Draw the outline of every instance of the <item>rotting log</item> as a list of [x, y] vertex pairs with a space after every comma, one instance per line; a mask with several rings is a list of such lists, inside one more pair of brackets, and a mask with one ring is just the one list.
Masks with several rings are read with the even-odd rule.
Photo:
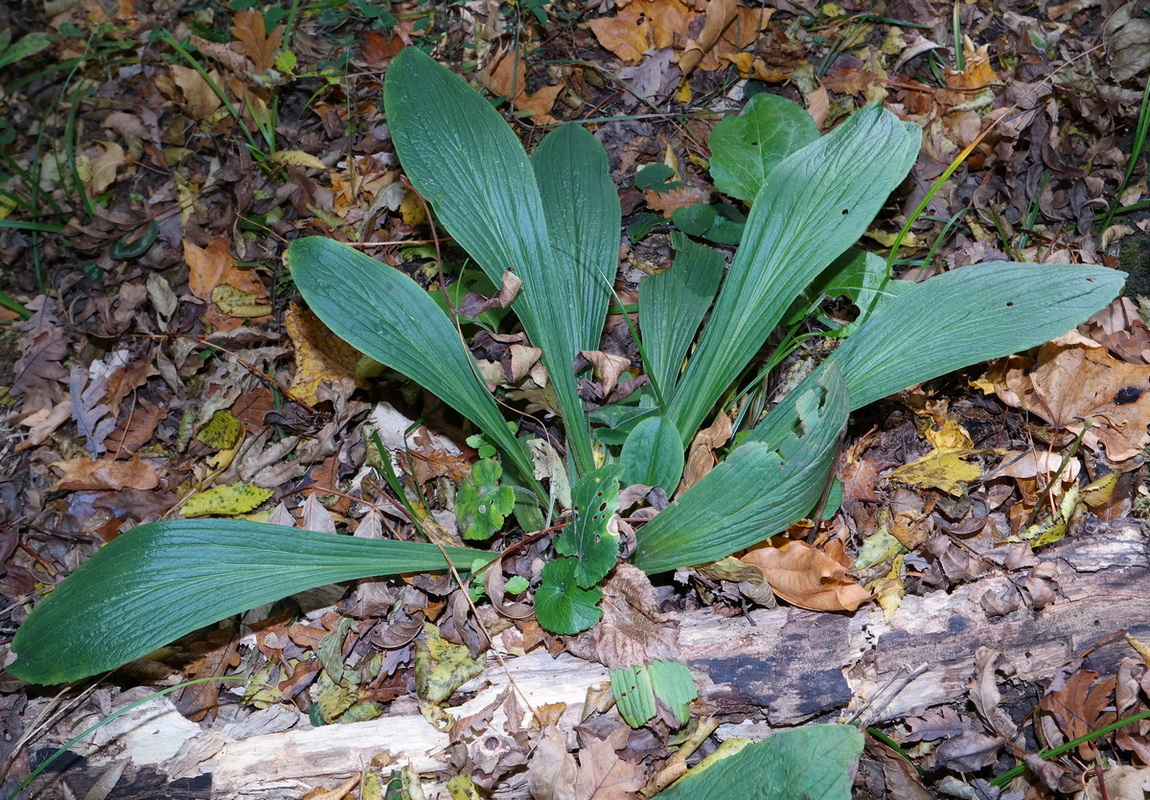
[[[907, 598], [889, 624], [876, 607], [850, 615], [819, 614], [792, 608], [761, 610], [730, 619], [703, 610], [678, 615], [682, 653], [696, 676], [705, 710], [725, 720], [719, 735], [766, 736], [773, 730], [856, 713], [867, 723], [914, 715], [965, 696], [974, 675], [976, 653], [985, 646], [1000, 651], [1002, 670], [1020, 682], [1042, 682], [1076, 658], [1085, 655], [1085, 667], [1111, 675], [1121, 659], [1133, 653], [1119, 634], [1124, 631], [1150, 641], [1150, 607], [1140, 595], [1150, 576], [1146, 531], [1134, 520], [1099, 523], [1039, 553], [1037, 565], [1007, 574], [1001, 571], [948, 591]], [[429, 777], [445, 767], [442, 754], [449, 740], [414, 712], [367, 722], [261, 733], [256, 729], [206, 730], [183, 719], [164, 697], [147, 704], [100, 732], [94, 742], [76, 746], [73, 751], [87, 760], [85, 768], [66, 777], [77, 797], [98, 777], [130, 756], [118, 793], [139, 786], [141, 798], [165, 780], [191, 789], [196, 797], [278, 800], [297, 797], [309, 786], [338, 784], [385, 752]], [[604, 684], [608, 674], [601, 666], [564, 655], [556, 659], [538, 652], [509, 661], [506, 674], [496, 663], [468, 687], [475, 696], [451, 712], [459, 717], [479, 711], [507, 687], [508, 674], [533, 704], [560, 702], [569, 704], [568, 724], [575, 724], [586, 689]], [[1025, 600], [1042, 595], [1048, 604], [1037, 611]], [[499, 797], [527, 797], [525, 787], [499, 793]], [[39, 743], [40, 752], [57, 739]], [[1005, 612], [1015, 598], [1019, 607]], [[907, 681], [922, 664], [927, 668]], [[37, 711], [31, 703], [26, 718]]]

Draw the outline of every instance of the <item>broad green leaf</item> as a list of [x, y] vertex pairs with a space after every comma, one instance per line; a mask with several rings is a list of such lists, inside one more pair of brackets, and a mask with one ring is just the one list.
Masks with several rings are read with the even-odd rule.
[[703, 236], [714, 224], [717, 215], [715, 209], [705, 203], [699, 203], [686, 208], [678, 208], [673, 211], [672, 221], [679, 230], [690, 236]]
[[858, 317], [837, 334], [843, 337], [848, 336], [876, 311], [878, 306], [897, 295], [900, 291], [909, 289], [914, 285], [907, 282], [890, 280], [885, 259], [859, 248], [850, 248], [832, 263], [811, 285], [783, 322], [789, 325], [800, 323], [809, 315], [812, 303], [817, 304], [824, 298], [846, 297], [858, 308]]
[[455, 509], [460, 529], [465, 539], [474, 540], [486, 540], [502, 529], [506, 517], [513, 513], [515, 506], [515, 492], [511, 486], [501, 485], [502, 470], [498, 462], [492, 459], [482, 459], [474, 464], [470, 474], [461, 484], [456, 496]]
[[[588, 327], [596, 323], [585, 316], [585, 281], [598, 281], [598, 275], [582, 275], [571, 269], [559, 269], [548, 234], [548, 221], [533, 169], [515, 134], [492, 106], [457, 76], [414, 47], [402, 51], [388, 67], [384, 95], [390, 133], [407, 176], [422, 196], [430, 202], [443, 226], [474, 259], [497, 286], [505, 269], [512, 269], [524, 282], [513, 306], [533, 344], [539, 348], [568, 431], [569, 442], [579, 474], [593, 469], [590, 439], [571, 366], [578, 352], [586, 347]], [[593, 243], [582, 245], [597, 253]]]
[[619, 713], [631, 728], [638, 728], [654, 717], [657, 711], [655, 697], [646, 663], [625, 668], [611, 669], [610, 674], [612, 691]]
[[555, 541], [555, 550], [562, 555], [575, 557], [578, 562], [573, 576], [577, 585], [586, 589], [596, 586], [616, 564], [619, 547], [619, 536], [614, 517], [618, 510], [619, 479], [624, 467], [619, 464], [609, 464], [583, 476], [572, 486], [571, 497], [576, 513], [575, 518]]
[[[4, 67], [36, 54], [50, 46], [52, 40], [47, 32], [33, 32], [24, 36], [13, 44], [9, 45], [10, 40], [1, 42], [0, 51], [0, 68]], [[10, 29], [4, 32], [10, 37]]]
[[[992, 262], [964, 267], [937, 276], [902, 291], [882, 304], [834, 353], [833, 358], [841, 372], [853, 410], [914, 385], [967, 366], [1038, 346], [1074, 328], [1112, 301], [1122, 288], [1125, 273], [1103, 267]], [[794, 404], [791, 398], [819, 379], [824, 364], [770, 413], [765, 421], [753, 431], [750, 438], [766, 440], [793, 424]]]
[[841, 377], [832, 366], [825, 371], [820, 383], [802, 393], [796, 401], [798, 423], [789, 429], [777, 424], [772, 441], [746, 441], [732, 451], [731, 455], [656, 517], [637, 531], [636, 551], [631, 561], [649, 574], [711, 562], [761, 542], [809, 514], [821, 498], [832, 468], [849, 403]]
[[578, 294], [573, 297], [579, 307], [573, 311], [575, 324], [582, 324], [580, 349], [593, 350], [598, 348], [618, 266], [621, 220], [620, 202], [617, 188], [611, 178], [607, 154], [596, 138], [581, 126], [569, 123], [561, 126], [546, 136], [535, 149], [531, 159], [540, 190], [557, 267], [567, 272]]
[[873, 104], [862, 109], [828, 135], [796, 151], [777, 165], [753, 204], [740, 247], [729, 270], [708, 323], [666, 412], [686, 439], [698, 429], [712, 407], [759, 350], [789, 305], [810, 282], [862, 235], [889, 194], [905, 176], [917, 154], [922, 135], [918, 127]]
[[426, 292], [407, 275], [345, 245], [320, 237], [309, 237], [292, 242], [285, 256], [294, 281], [312, 310], [334, 334], [368, 356], [411, 378], [476, 424], [509, 457], [540, 497], [546, 496], [539, 484], [533, 481], [531, 460], [525, 446], [508, 428], [503, 415], [479, 375], [478, 368], [451, 321]]
[[865, 744], [864, 735], [851, 725], [809, 725], [804, 727], [778, 733], [764, 741], [747, 745], [733, 755], [700, 765], [659, 795], [662, 800], [761, 800], [850, 800], [855, 766]]
[[[176, 520], [145, 524], [123, 534], [94, 554], [35, 608], [11, 644], [20, 657], [8, 670], [24, 681], [49, 684], [75, 680], [120, 666], [205, 625], [309, 588], [361, 578], [446, 569], [445, 553], [433, 544], [362, 539], [252, 522], [216, 520]], [[447, 556], [464, 567], [471, 563], [477, 552], [466, 548], [446, 548]]]
[[575, 557], [559, 557], [544, 566], [541, 574], [542, 582], [535, 594], [535, 614], [540, 624], [550, 632], [563, 635], [575, 634], [586, 630], [597, 623], [602, 617], [602, 611], [597, 606], [603, 595], [598, 588], [585, 589], [576, 584], [575, 574], [579, 564]]
[[636, 728], [647, 723], [657, 713], [656, 703], [660, 702], [671, 711], [680, 726], [685, 725], [690, 718], [689, 703], [699, 696], [692, 676], [686, 665], [679, 661], [659, 660], [626, 668], [611, 670], [612, 691], [620, 714], [631, 727]]
[[624, 485], [639, 484], [662, 487], [669, 497], [673, 494], [682, 476], [685, 463], [684, 445], [675, 426], [662, 416], [645, 419], [638, 423], [628, 436], [620, 453], [619, 462], [623, 466], [622, 481]]
[[671, 235], [676, 254], [672, 267], [660, 273], [643, 277], [639, 286], [639, 307], [640, 333], [647, 362], [645, 366], [652, 381], [665, 398], [669, 398], [677, 385], [683, 361], [705, 315], [714, 299], [723, 274], [724, 262], [722, 255], [716, 251], [692, 241], [680, 232]]
[[738, 117], [727, 117], [717, 124], [708, 141], [712, 153], [710, 169], [716, 188], [732, 197], [748, 201], [754, 200], [773, 168], [784, 158], [802, 147], [819, 138], [818, 129], [810, 115], [800, 106], [779, 96], [762, 93], [751, 98]]

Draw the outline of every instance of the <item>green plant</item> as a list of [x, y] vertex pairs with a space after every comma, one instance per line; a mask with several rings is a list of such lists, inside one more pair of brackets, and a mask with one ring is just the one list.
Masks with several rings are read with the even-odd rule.
[[[825, 293], [844, 287], [861, 309], [840, 347], [762, 421], [751, 417], [725, 460], [638, 531], [633, 563], [650, 573], [711, 561], [760, 542], [808, 514], [822, 501], [848, 411], [963, 366], [1040, 344], [1083, 321], [1118, 295], [1123, 274], [1104, 268], [1000, 263], [971, 266], [916, 284], [890, 280], [884, 259], [851, 249], [916, 158], [921, 132], [874, 104], [820, 139], [784, 130], [756, 139], [761, 173], [739, 249], [724, 277], [722, 256], [679, 235], [675, 267], [641, 281], [638, 341], [651, 387], [632, 401], [585, 414], [571, 366], [578, 353], [596, 349], [615, 278], [620, 215], [605, 153], [593, 136], [577, 125], [563, 125], [544, 138], [530, 160], [497, 110], [456, 76], [416, 49], [407, 49], [389, 67], [384, 97], [395, 148], [411, 182], [434, 208], [440, 222], [498, 287], [509, 270], [523, 283], [512, 308], [542, 357], [565, 429], [572, 518], [554, 544], [559, 556], [544, 567], [535, 607], [541, 623], [558, 632], [582, 631], [600, 617], [598, 584], [618, 560], [619, 538], [615, 521], [621, 482], [647, 479], [673, 491], [682, 468], [683, 450], [718, 403], [744, 390], [743, 378], [775, 326], [793, 317], [795, 302], [812, 283]], [[228, 520], [172, 521], [142, 525], [107, 545], [39, 605], [15, 636], [13, 674], [34, 682], [62, 682], [113, 667], [198, 627], [309, 586], [362, 577], [472, 565], [478, 551], [405, 542], [366, 541]], [[502, 482], [513, 489], [519, 520], [537, 520], [561, 497], [562, 466], [551, 469], [550, 487], [537, 475], [534, 454], [555, 448], [516, 436], [482, 379], [456, 325], [427, 292], [402, 273], [332, 240], [306, 237], [291, 244], [287, 256], [293, 279], [313, 310], [338, 337], [425, 387], [474, 423], [502, 456]], [[788, 127], [791, 114], [756, 116], [755, 125]], [[474, 491], [501, 493], [491, 470]]]

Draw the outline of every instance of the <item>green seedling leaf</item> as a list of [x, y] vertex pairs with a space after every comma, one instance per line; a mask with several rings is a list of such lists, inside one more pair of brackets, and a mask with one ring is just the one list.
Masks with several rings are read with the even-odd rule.
[[740, 244], [745, 228], [746, 216], [733, 206], [725, 203], [720, 203], [712, 206], [716, 212], [715, 220], [708, 230], [704, 232], [703, 237], [709, 240], [720, 244], [735, 245]]
[[511, 487], [498, 484], [503, 472], [498, 462], [492, 459], [483, 459], [474, 464], [470, 474], [462, 483], [456, 497], [456, 512], [460, 528], [465, 539], [474, 540], [486, 540], [502, 529], [505, 520], [515, 509], [515, 493]]
[[213, 515], [226, 516], [245, 514], [252, 511], [273, 495], [273, 491], [248, 484], [238, 483], [226, 486], [213, 487], [188, 498], [181, 509], [185, 517], [197, 517]]
[[574, 573], [575, 584], [587, 590], [597, 585], [615, 565], [619, 548], [619, 535], [615, 518], [618, 510], [619, 479], [624, 467], [620, 464], [609, 464], [579, 479], [572, 488], [572, 502], [576, 512], [575, 518], [555, 541], [555, 550], [563, 556], [574, 556], [578, 561]]
[[675, 426], [663, 417], [654, 417], [640, 421], [627, 437], [622, 449], [619, 462], [623, 469], [621, 478], [624, 485], [639, 484], [662, 487], [669, 497], [673, 494], [681, 478], [685, 463], [684, 445]]
[[755, 356], [788, 307], [807, 285], [862, 235], [890, 193], [905, 176], [917, 155], [921, 139], [920, 129], [874, 104], [865, 107], [828, 135], [809, 144], [784, 159], [773, 170], [752, 206], [741, 245], [727, 274], [708, 323], [666, 412], [686, 441], [699, 428], [714, 404]]
[[295, 283], [315, 314], [339, 337], [370, 357], [419, 383], [473, 422], [509, 457], [539, 497], [547, 497], [542, 487], [531, 476], [531, 460], [524, 445], [508, 428], [504, 418], [479, 375], [478, 368], [451, 321], [420, 286], [405, 274], [347, 246], [328, 239], [311, 237], [292, 242], [287, 251], [287, 262]]
[[[539, 173], [552, 175], [558, 161], [570, 157], [569, 173], [561, 186], [548, 188], [546, 202], [541, 195], [534, 170], [515, 135], [496, 110], [463, 80], [414, 47], [404, 49], [389, 65], [384, 94], [390, 131], [401, 162], [412, 184], [433, 206], [441, 223], [498, 286], [504, 270], [511, 269], [524, 283], [513, 306], [534, 346], [539, 347], [560, 407], [577, 473], [589, 472], [594, 466], [590, 437], [571, 365], [579, 351], [596, 348], [604, 317], [593, 317], [598, 292], [609, 298], [612, 284], [603, 281], [604, 268], [575, 268], [571, 265], [596, 263], [608, 249], [597, 237], [613, 226], [611, 249], [618, 247], [618, 200], [613, 223], [604, 221], [611, 213], [603, 193], [604, 181], [610, 182], [605, 155], [591, 152], [602, 147], [588, 134], [555, 131], [556, 138], [540, 156]], [[589, 202], [582, 222], [551, 221], [548, 215]], [[573, 224], [589, 239], [571, 244], [573, 235], [564, 228]], [[563, 269], [555, 258], [556, 248], [568, 258]], [[608, 273], [614, 277], [614, 255]], [[427, 354], [416, 350], [416, 357], [427, 359]]]
[[749, 744], [734, 754], [714, 761], [707, 759], [658, 796], [669, 800], [810, 800], [850, 800], [854, 769], [865, 742], [864, 736], [854, 727], [846, 725], [810, 725], [798, 729], [780, 732], [762, 742]]
[[667, 398], [675, 391], [684, 359], [703, 319], [715, 297], [725, 266], [722, 254], [694, 242], [680, 232], [671, 235], [676, 254], [672, 267], [659, 274], [642, 277], [639, 288], [639, 314], [641, 335], [646, 357], [646, 368], [653, 382]]
[[795, 405], [798, 421], [786, 429], [779, 425], [771, 439], [763, 441], [748, 440], [733, 450], [730, 456], [650, 522], [637, 531], [636, 551], [631, 561], [649, 574], [714, 561], [767, 539], [809, 514], [820, 500], [829, 479], [849, 404], [841, 377], [832, 365], [813, 390], [805, 390]]
[[752, 97], [738, 117], [725, 118], [717, 124], [708, 142], [712, 152], [710, 168], [716, 188], [728, 195], [748, 202], [755, 199], [772, 169], [787, 156], [819, 138], [818, 128], [808, 113], [798, 105], [781, 97], [763, 93]]
[[541, 625], [550, 632], [562, 635], [572, 635], [588, 629], [601, 619], [603, 613], [597, 606], [603, 595], [598, 588], [585, 589], [576, 584], [575, 573], [579, 566], [578, 559], [571, 557], [560, 557], [545, 565], [541, 574], [542, 582], [535, 594], [535, 607], [536, 617]]
[[660, 193], [683, 187], [683, 181], [672, 180], [675, 173], [673, 168], [665, 164], [650, 164], [641, 168], [635, 175], [634, 184], [638, 190], [650, 190]]
[[709, 205], [702, 202], [686, 208], [676, 208], [672, 214], [672, 222], [683, 232], [690, 236], [704, 236], [716, 221], [716, 210]]
[[527, 579], [522, 576], [516, 575], [508, 579], [505, 584], [504, 590], [507, 594], [514, 595], [520, 594], [529, 587], [529, 583]]
[[[32, 32], [13, 43], [9, 45], [10, 39], [0, 43], [0, 70], [4, 67], [36, 54], [47, 48], [51, 42], [51, 37], [46, 32]], [[6, 29], [4, 33], [9, 37], [11, 36], [10, 30]]]
[[611, 670], [612, 691], [620, 714], [631, 727], [637, 728], [645, 724], [655, 716], [659, 702], [670, 711], [680, 727], [690, 720], [689, 705], [697, 696], [697, 690], [690, 672], [686, 665], [677, 661], [660, 660], [627, 668]]
[[205, 625], [310, 588], [361, 578], [440, 570], [448, 566], [444, 554], [465, 569], [477, 552], [466, 548], [440, 548], [432, 544], [363, 539], [259, 523], [225, 520], [174, 520], [143, 525], [122, 534], [95, 554], [36, 607], [14, 638], [12, 648], [20, 657], [7, 669], [23, 681], [48, 684], [75, 680], [120, 666]]

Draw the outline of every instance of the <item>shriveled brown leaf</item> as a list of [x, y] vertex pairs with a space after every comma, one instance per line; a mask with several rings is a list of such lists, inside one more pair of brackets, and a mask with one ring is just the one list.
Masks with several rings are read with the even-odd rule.
[[646, 783], [645, 771], [637, 765], [621, 759], [616, 752], [626, 746], [631, 733], [630, 729], [620, 724], [604, 740], [591, 735], [581, 737], [582, 747], [579, 752], [579, 766], [576, 778], [575, 793], [576, 800], [638, 800], [638, 790]]
[[635, 0], [619, 11], [615, 16], [592, 19], [589, 24], [599, 43], [628, 64], [638, 63], [647, 51], [671, 47], [676, 35], [686, 30], [693, 15], [692, 11], [680, 0]]
[[549, 115], [559, 94], [564, 89], [562, 84], [542, 88], [532, 94], [528, 94], [526, 65], [522, 53], [512, 50], [502, 54], [484, 70], [483, 75], [491, 92], [510, 98], [516, 107], [531, 112], [538, 124], [547, 124], [555, 121]]
[[1017, 356], [1000, 363], [977, 384], [986, 392], [988, 385], [1007, 404], [1022, 408], [1075, 435], [1081, 433], [1086, 419], [1092, 423], [1082, 438], [1085, 444], [1093, 449], [1104, 448], [1110, 461], [1123, 461], [1140, 454], [1150, 443], [1147, 427], [1150, 418], [1150, 366], [1133, 365], [1115, 359], [1099, 344], [1074, 331], [1040, 347], [1036, 360]]
[[132, 455], [128, 461], [119, 461], [109, 458], [94, 460], [82, 457], [65, 461], [55, 462], [51, 465], [64, 473], [56, 488], [63, 491], [83, 491], [116, 490], [128, 488], [147, 490], [156, 488], [159, 484], [159, 474], [151, 464]]
[[821, 551], [801, 541], [791, 541], [779, 547], [765, 547], [754, 550], [742, 556], [740, 560], [759, 567], [776, 595], [797, 606], [816, 611], [852, 611], [871, 598], [871, 594], [847, 575], [850, 563], [837, 540], [828, 544], [828, 552]]

